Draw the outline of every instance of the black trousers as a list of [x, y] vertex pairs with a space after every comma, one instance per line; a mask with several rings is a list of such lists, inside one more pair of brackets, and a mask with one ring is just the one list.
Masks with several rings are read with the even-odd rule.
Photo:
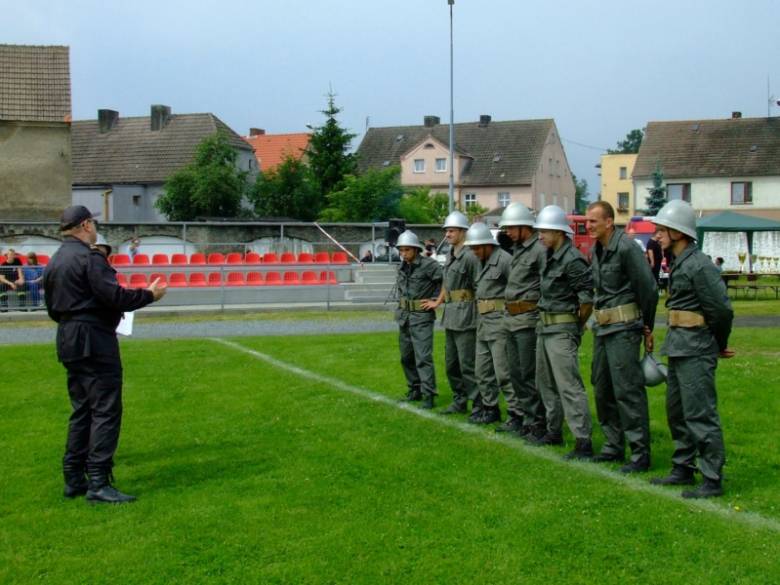
[[123, 371], [118, 351], [115, 357], [101, 356], [99, 360], [90, 357], [63, 363], [67, 371], [67, 386], [73, 410], [70, 418], [67, 444], [63, 464], [86, 467], [90, 472], [101, 471], [109, 471], [113, 466], [113, 457], [117, 447], [120, 432], [122, 415], [122, 393]]

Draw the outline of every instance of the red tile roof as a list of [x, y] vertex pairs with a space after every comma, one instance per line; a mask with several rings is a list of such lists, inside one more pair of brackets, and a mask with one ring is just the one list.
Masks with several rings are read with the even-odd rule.
[[311, 134], [307, 133], [300, 133], [297, 134], [258, 135], [250, 137], [246, 136], [244, 138], [255, 150], [255, 155], [258, 160], [259, 166], [262, 171], [267, 170], [281, 163], [288, 154], [292, 154], [296, 159], [300, 159], [308, 145]]

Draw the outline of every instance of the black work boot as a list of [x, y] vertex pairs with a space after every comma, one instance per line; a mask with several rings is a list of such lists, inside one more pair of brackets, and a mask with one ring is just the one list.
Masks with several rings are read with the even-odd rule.
[[491, 424], [497, 422], [501, 422], [501, 417], [500, 408], [496, 406], [491, 407], [487, 406], [474, 418], [469, 417], [468, 422], [482, 425]]
[[447, 409], [438, 411], [441, 415], [461, 414], [465, 414], [467, 411], [466, 407], [453, 402]]
[[422, 401], [423, 397], [421, 392], [419, 388], [413, 388], [415, 389], [410, 389], [407, 393], [405, 397], [399, 399], [396, 401], [400, 403], [403, 402], [413, 402]]
[[85, 466], [79, 465], [63, 464], [63, 471], [65, 483], [63, 495], [67, 498], [73, 498], [87, 494], [89, 484], [85, 475]]
[[561, 459], [568, 460], [576, 459], [581, 460], [589, 460], [593, 455], [592, 439], [577, 439], [576, 441], [575, 448], [570, 452], [564, 455]]
[[90, 474], [89, 488], [86, 494], [86, 499], [90, 504], [105, 503], [127, 503], [136, 501], [135, 497], [121, 493], [110, 484], [113, 478], [111, 473], [107, 471], [98, 471]]
[[718, 497], [723, 495], [722, 482], [720, 479], [711, 479], [705, 476], [702, 480], [701, 484], [695, 490], [684, 490], [681, 494], [683, 498], [690, 499], [698, 499]]
[[513, 413], [509, 413], [509, 417], [506, 423], [500, 426], [495, 429], [496, 432], [512, 432], [519, 431], [523, 426], [521, 417]]
[[534, 446], [560, 446], [565, 445], [561, 433], [555, 433], [547, 430], [543, 435], [532, 440], [529, 440], [529, 445]]
[[546, 423], [542, 422], [531, 425], [524, 426], [517, 432], [517, 436], [530, 443], [531, 442], [541, 438], [547, 434], [547, 430]]
[[472, 408], [471, 412], [467, 418], [468, 422], [472, 422], [480, 416], [485, 407], [480, 394], [472, 402]]
[[618, 469], [618, 471], [623, 474], [640, 473], [649, 471], [651, 464], [651, 460], [649, 454], [644, 454], [634, 461], [632, 461]]
[[625, 458], [624, 454], [616, 453], [604, 452], [603, 449], [600, 453], [591, 459], [592, 462], [599, 462], [614, 463], [612, 462], [625, 463]]
[[429, 394], [425, 395], [422, 403], [417, 408], [429, 410], [434, 408], [434, 400], [435, 394]]
[[675, 465], [669, 474], [663, 477], [650, 478], [649, 483], [656, 485], [695, 485], [694, 469], [677, 465]]

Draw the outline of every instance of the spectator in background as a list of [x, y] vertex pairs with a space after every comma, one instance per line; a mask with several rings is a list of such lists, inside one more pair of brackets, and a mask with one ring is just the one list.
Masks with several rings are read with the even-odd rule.
[[425, 244], [425, 255], [430, 258], [436, 254], [437, 247], [435, 241], [432, 239], [428, 239]]
[[374, 261], [373, 256], [371, 250], [367, 250], [364, 256], [361, 260], [362, 263], [370, 263]]
[[41, 305], [41, 295], [44, 267], [39, 264], [36, 253], [30, 251], [27, 255], [27, 265], [22, 268], [22, 272], [24, 281], [24, 288], [28, 295], [26, 303], [28, 307], [37, 307]]
[[724, 259], [721, 257], [717, 257], [714, 263], [719, 273], [723, 274], [723, 269]]
[[15, 292], [19, 290], [24, 283], [24, 278], [22, 272], [22, 261], [17, 257], [14, 249], [9, 249], [7, 253], [7, 259], [0, 266], [0, 305], [4, 306], [8, 305], [7, 292]]
[[133, 237], [132, 242], [128, 248], [128, 253], [131, 259], [138, 253], [141, 243], [139, 237]]
[[658, 242], [659, 235], [658, 231], [656, 231], [648, 242], [646, 249], [646, 255], [650, 264], [652, 274], [657, 284], [659, 279], [663, 255], [663, 250]]
[[633, 239], [636, 244], [639, 245], [643, 252], [646, 252], [646, 248], [644, 243], [639, 239], [636, 238], [636, 233], [634, 229], [629, 229], [628, 234], [632, 240]]

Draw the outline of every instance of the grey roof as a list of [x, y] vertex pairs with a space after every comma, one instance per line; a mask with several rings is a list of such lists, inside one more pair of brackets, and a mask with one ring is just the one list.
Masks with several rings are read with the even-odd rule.
[[71, 92], [69, 58], [69, 48], [61, 46], [0, 45], [0, 121], [58, 122], [69, 122], [71, 115]]
[[98, 120], [74, 121], [72, 125], [72, 163], [73, 181], [74, 185], [139, 184], [163, 182], [191, 161], [197, 146], [203, 139], [219, 131], [227, 137], [230, 144], [240, 149], [254, 151], [248, 143], [213, 114], [172, 114], [161, 130], [152, 132], [150, 116], [140, 117], [119, 118], [110, 132], [98, 134]]
[[[473, 159], [465, 168], [456, 180], [461, 185], [505, 185], [530, 184], [539, 164], [550, 131], [554, 124], [553, 119], [540, 120], [492, 121], [484, 127], [475, 122], [454, 124], [455, 151]], [[395, 165], [400, 163], [400, 157], [418, 145], [430, 135], [445, 145], [449, 146], [449, 124], [440, 124], [432, 127], [418, 126], [408, 126], [377, 128], [370, 128], [364, 137], [357, 151], [360, 173], [371, 167], [382, 167], [386, 160]], [[493, 162], [498, 155], [501, 161]]]
[[654, 169], [657, 157], [661, 157], [661, 166], [666, 178], [705, 177], [735, 177], [780, 175], [780, 118], [738, 118], [736, 119], [696, 120], [648, 123], [632, 174], [633, 178], [648, 178]]

